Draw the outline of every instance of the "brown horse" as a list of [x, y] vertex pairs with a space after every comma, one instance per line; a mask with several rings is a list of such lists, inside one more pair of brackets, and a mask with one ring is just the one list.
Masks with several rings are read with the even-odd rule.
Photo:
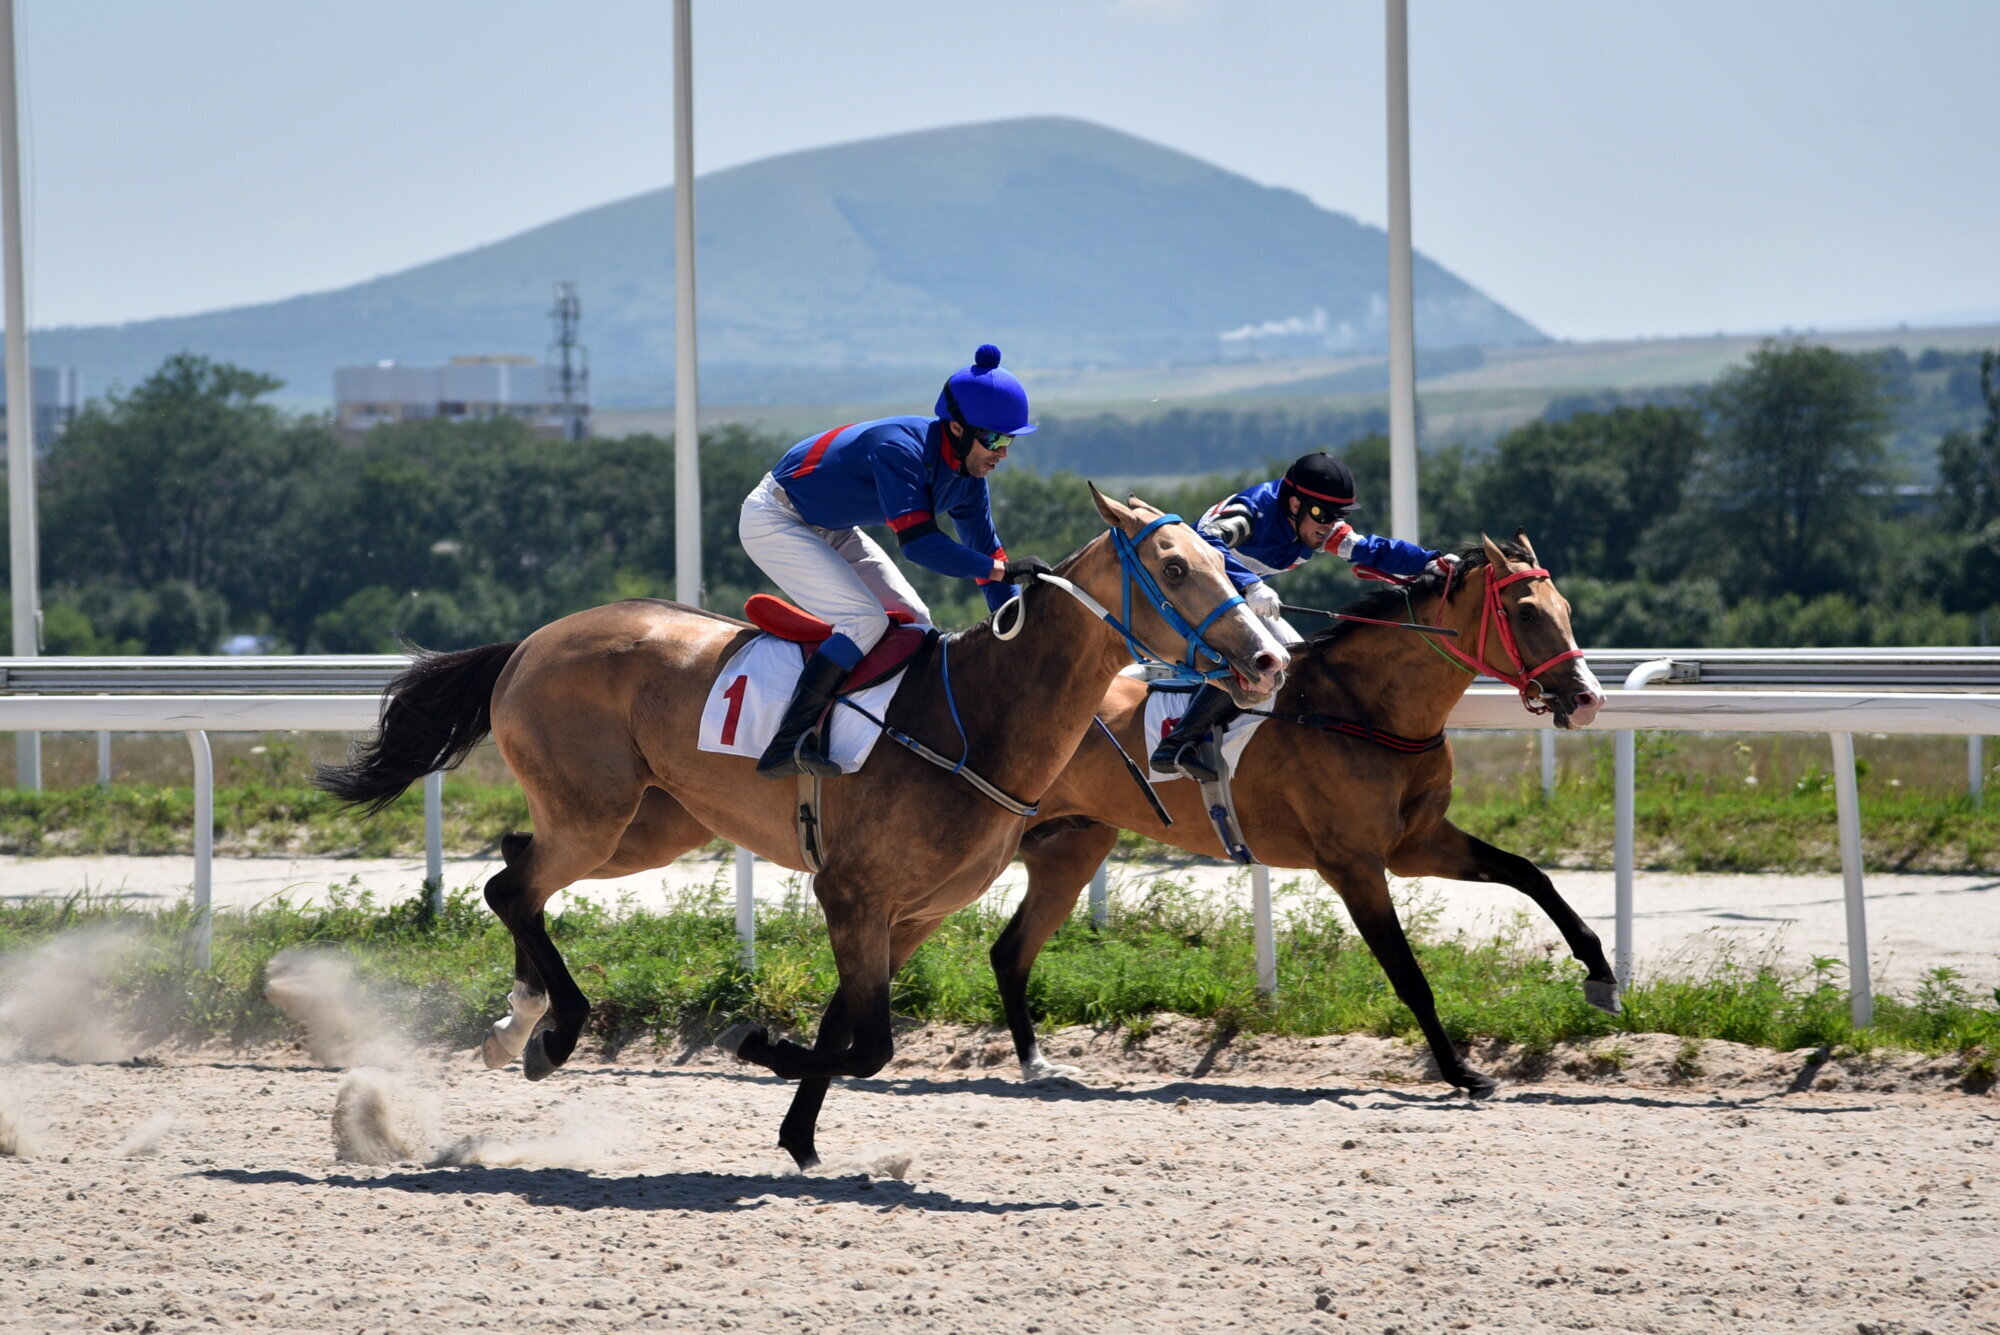
[[[1441, 731], [1473, 675], [1417, 632], [1343, 620], [1295, 649], [1288, 685], [1242, 755], [1231, 786], [1244, 837], [1257, 861], [1278, 868], [1315, 868], [1341, 896], [1358, 931], [1421, 1026], [1444, 1080], [1479, 1097], [1493, 1093], [1497, 1082], [1468, 1064], [1444, 1032], [1429, 987], [1389, 897], [1385, 872], [1507, 884], [1527, 895], [1551, 918], [1586, 971], [1585, 994], [1592, 1005], [1616, 1014], [1618, 985], [1597, 938], [1531, 861], [1484, 843], [1446, 820], [1453, 779], [1452, 751]], [[1027, 977], [1038, 952], [1071, 911], [1081, 890], [1126, 828], [1196, 854], [1225, 855], [1194, 782], [1169, 781], [1157, 789], [1174, 820], [1166, 827], [1124, 774], [1124, 763], [1107, 739], [1092, 733], [1046, 796], [1019, 849], [1031, 876], [1024, 900], [990, 953], [1025, 1079], [1077, 1073], [1048, 1063], [1040, 1052], [1026, 998]], [[1454, 628], [1496, 674], [1523, 683], [1523, 699], [1554, 709], [1556, 725], [1587, 724], [1602, 702], [1601, 688], [1574, 650], [1566, 602], [1537, 563], [1524, 533], [1511, 545], [1486, 544], [1466, 554], [1449, 599], [1443, 575], [1429, 575], [1406, 590], [1385, 589], [1346, 610], [1355, 616], [1411, 620]], [[1122, 675], [1113, 682], [1099, 712], [1129, 752], [1143, 757], [1156, 739], [1144, 737], [1146, 685]], [[1490, 584], [1498, 623], [1481, 632]]]
[[[456, 765], [489, 729], [525, 794], [535, 833], [504, 838], [505, 867], [488, 881], [484, 896], [516, 941], [516, 978], [507, 1015], [493, 1025], [482, 1050], [491, 1068], [521, 1057], [529, 1079], [543, 1078], [570, 1057], [590, 1008], [545, 929], [544, 904], [571, 883], [657, 868], [719, 835], [793, 870], [804, 870], [794, 827], [796, 786], [756, 777], [753, 759], [696, 750], [699, 718], [712, 681], [755, 631], [739, 621], [669, 602], [641, 598], [592, 609], [549, 624], [520, 642], [423, 657], [388, 687], [380, 732], [341, 767], [321, 771], [320, 785], [347, 802], [379, 809], [425, 773]], [[828, 848], [813, 887], [825, 915], [840, 979], [811, 1049], [743, 1025], [722, 1040], [740, 1058], [801, 1082], [779, 1140], [803, 1168], [817, 1162], [813, 1131], [830, 1077], [873, 1075], [891, 1056], [890, 979], [945, 916], [978, 898], [1014, 856], [1025, 819], [885, 738], [856, 775], [826, 784], [823, 810]], [[1111, 678], [1130, 660], [1126, 640], [1080, 600], [1056, 585], [1038, 582], [1024, 593], [1004, 638], [990, 621], [944, 638], [925, 660], [913, 663], [886, 716], [891, 727], [956, 760], [962, 726], [964, 763], [1004, 793], [1031, 802], [1048, 788], [1078, 745]], [[1091, 490], [1109, 530], [1064, 561], [1056, 571], [1102, 606], [1121, 607], [1124, 576], [1112, 538], [1122, 532], [1170, 604], [1183, 617], [1218, 611], [1235, 596], [1219, 553], [1186, 524], [1149, 525], [1160, 513], [1135, 499], [1130, 509]], [[1208, 658], [1225, 660], [1232, 694], [1245, 703], [1271, 696], [1289, 656], [1240, 600], [1207, 629]], [[1134, 600], [1132, 634], [1159, 658], [1181, 658], [1188, 643], [1148, 601]]]

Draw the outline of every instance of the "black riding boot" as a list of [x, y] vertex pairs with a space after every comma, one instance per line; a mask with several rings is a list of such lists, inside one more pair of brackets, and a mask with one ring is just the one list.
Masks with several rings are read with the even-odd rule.
[[1205, 683], [1191, 698], [1185, 711], [1173, 730], [1164, 737], [1151, 757], [1151, 768], [1162, 771], [1176, 770], [1199, 783], [1218, 782], [1222, 763], [1218, 747], [1211, 736], [1240, 712], [1226, 690]]
[[840, 774], [839, 766], [825, 756], [825, 732], [812, 739], [814, 745], [801, 745], [830, 705], [848, 669], [817, 651], [806, 660], [783, 720], [756, 767], [758, 775], [777, 778], [804, 773], [831, 776]]

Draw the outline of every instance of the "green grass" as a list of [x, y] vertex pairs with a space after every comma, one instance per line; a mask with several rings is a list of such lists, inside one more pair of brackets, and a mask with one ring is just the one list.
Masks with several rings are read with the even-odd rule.
[[[360, 895], [309, 908], [281, 904], [215, 916], [212, 969], [193, 969], [188, 944], [189, 910], [150, 915], [83, 898], [0, 907], [0, 955], [17, 957], [66, 933], [95, 928], [119, 933], [102, 951], [105, 993], [129, 1030], [150, 1040], [259, 1042], [289, 1032], [262, 995], [266, 963], [284, 948], [313, 944], [350, 952], [415, 1039], [468, 1045], [504, 1010], [513, 950], [500, 925], [469, 892], [453, 895], [434, 918], [420, 901], [381, 906]], [[1698, 978], [1656, 980], [1627, 993], [1625, 1014], [1609, 1018], [1583, 1003], [1578, 966], [1507, 936], [1479, 942], [1436, 936], [1420, 912], [1411, 933], [1448, 1031], [1456, 1041], [1500, 1040], [1539, 1052], [1565, 1041], [1606, 1040], [1594, 1050], [1607, 1070], [1623, 1065], [1622, 1034], [1663, 1033], [1685, 1037], [1681, 1065], [1699, 1067], [1701, 1041], [1718, 1039], [1773, 1048], [1900, 1048], [1963, 1055], [1970, 1070], [1990, 1070], [2000, 1045], [2000, 995], [1974, 998], [1949, 970], [1936, 970], [1911, 998], [1880, 997], [1874, 1027], [1854, 1030], [1835, 962], [1823, 959], [1800, 975], [1724, 962]], [[1117, 897], [1106, 929], [1076, 917], [1053, 938], [1034, 971], [1031, 996], [1044, 1026], [1081, 1024], [1143, 1032], [1162, 1012], [1195, 1017], [1226, 1033], [1419, 1037], [1414, 1020], [1329, 898], [1296, 900], [1279, 933], [1280, 990], [1274, 1000], [1255, 994], [1252, 931], [1247, 909], [1214, 904], [1178, 882], [1159, 880], [1137, 895]], [[788, 1030], [809, 1031], [836, 978], [818, 908], [800, 897], [759, 917], [756, 970], [741, 968], [732, 915], [719, 878], [709, 890], [662, 912], [584, 904], [551, 917], [551, 931], [593, 1004], [592, 1030], [616, 1042], [749, 1016]], [[897, 1014], [923, 1021], [996, 1024], [1002, 1018], [986, 952], [1003, 921], [998, 911], [977, 906], [950, 918], [897, 979], [893, 999]]]

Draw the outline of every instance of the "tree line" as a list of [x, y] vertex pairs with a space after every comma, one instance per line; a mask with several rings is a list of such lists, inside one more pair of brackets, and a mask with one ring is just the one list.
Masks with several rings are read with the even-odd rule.
[[[444, 649], [517, 637], [570, 611], [628, 596], [672, 596], [675, 541], [673, 440], [648, 435], [570, 443], [538, 437], [515, 421], [410, 422], [346, 438], [321, 418], [284, 415], [264, 401], [278, 382], [251, 370], [182, 354], [131, 391], [92, 403], [41, 459], [40, 500], [45, 652], [63, 654], [214, 652], [227, 635], [252, 635], [273, 652], [378, 652], [409, 642]], [[1420, 498], [1426, 542], [1456, 547], [1523, 528], [1573, 603], [1583, 642], [1641, 646], [1967, 643], [1981, 638], [1981, 616], [2000, 606], [2000, 355], [1990, 352], [1950, 369], [1955, 394], [1976, 393], [1977, 425], [1947, 432], [1937, 446], [1935, 488], [1903, 483], [1890, 450], [1899, 395], [1894, 359], [1771, 342], [1708, 389], [1660, 402], [1564, 403], [1486, 446], [1445, 445], [1424, 457]], [[1348, 460], [1362, 489], [1361, 528], [1387, 529], [1388, 443], [1378, 430], [1355, 438], [1330, 415], [1321, 440], [1236, 426], [1239, 474], [1174, 478], [1144, 487], [1147, 499], [1192, 518], [1237, 487], [1275, 475], [1294, 454], [1321, 443]], [[734, 536], [738, 503], [791, 441], [731, 425], [707, 432], [702, 447], [705, 602], [728, 612], [766, 584]], [[994, 476], [995, 518], [1011, 553], [1061, 557], [1100, 528], [1081, 476], [1013, 466]], [[1280, 581], [1287, 603], [1333, 608], [1360, 590], [1342, 562], [1321, 559]], [[1195, 410], [1147, 421], [1163, 461], [1190, 459], [1227, 413]], [[914, 568], [911, 578], [945, 624], [966, 624], [985, 610], [971, 586]], [[1034, 437], [1014, 453], [1033, 461]]]

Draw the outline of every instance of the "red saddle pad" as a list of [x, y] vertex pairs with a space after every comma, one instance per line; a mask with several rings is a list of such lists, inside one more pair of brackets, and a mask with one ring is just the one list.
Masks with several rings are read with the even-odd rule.
[[[810, 653], [834, 633], [831, 624], [785, 600], [759, 592], [746, 599], [745, 617], [761, 630], [785, 640], [800, 644], [803, 652]], [[894, 610], [887, 612], [892, 624], [888, 633], [847, 676], [842, 686], [849, 690], [863, 689], [896, 670], [924, 644], [930, 631], [913, 625], [909, 612]]]

